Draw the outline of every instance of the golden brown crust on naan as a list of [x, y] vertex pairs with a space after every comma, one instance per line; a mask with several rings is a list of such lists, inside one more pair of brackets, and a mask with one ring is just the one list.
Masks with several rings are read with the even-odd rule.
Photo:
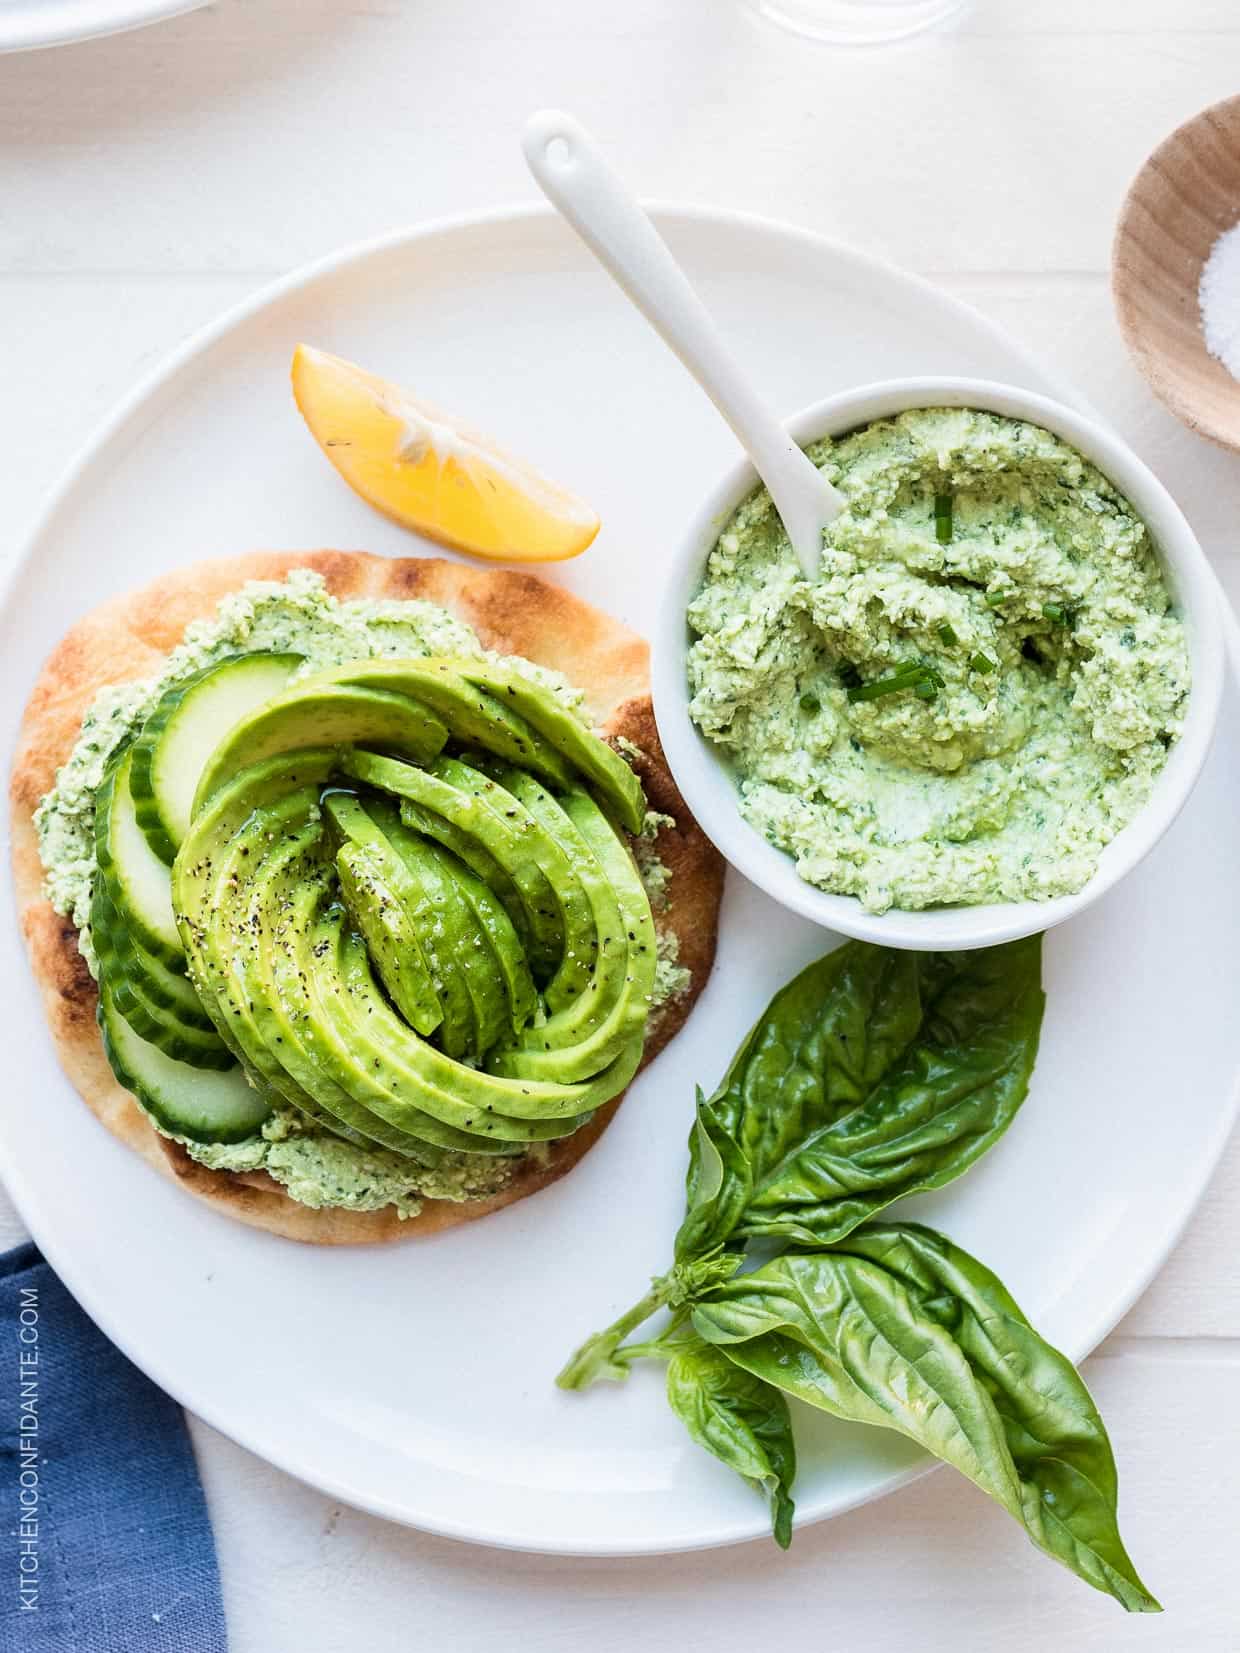
[[600, 1137], [623, 1097], [603, 1108], [588, 1127], [552, 1146], [544, 1165], [527, 1164], [495, 1197], [463, 1204], [429, 1200], [416, 1218], [401, 1220], [391, 1207], [372, 1213], [312, 1209], [295, 1202], [267, 1174], [208, 1171], [154, 1130], [134, 1100], [111, 1076], [96, 1023], [97, 991], [77, 948], [77, 931], [44, 900], [33, 812], [76, 742], [83, 714], [100, 687], [156, 674], [192, 620], [211, 617], [220, 599], [252, 579], [280, 580], [296, 567], [316, 569], [337, 598], [422, 599], [439, 604], [474, 627], [485, 647], [557, 669], [586, 691], [590, 713], [610, 737], [631, 740], [645, 754], [638, 765], [651, 807], [676, 819], [676, 828], [661, 831], [655, 847], [670, 873], [668, 906], [654, 916], [659, 930], [674, 932], [692, 985], [653, 1017], [643, 1068], [685, 1023], [713, 963], [724, 864], [683, 804], [662, 756], [648, 692], [648, 648], [642, 639], [580, 598], [531, 574], [476, 568], [438, 558], [387, 559], [361, 552], [259, 553], [195, 564], [103, 605], [74, 626], [46, 663], [24, 715], [11, 781], [12, 859], [23, 931], [62, 1068], [99, 1120], [158, 1170], [242, 1222], [289, 1238], [328, 1244], [379, 1242], [431, 1233], [497, 1210], [546, 1186], [570, 1170]]

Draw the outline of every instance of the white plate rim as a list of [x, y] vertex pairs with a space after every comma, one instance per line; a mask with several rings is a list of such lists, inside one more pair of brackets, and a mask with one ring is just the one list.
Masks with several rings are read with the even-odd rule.
[[[59, 511], [70, 503], [79, 481], [145, 404], [197, 358], [262, 310], [315, 283], [389, 251], [476, 229], [502, 229], [555, 214], [539, 202], [444, 215], [346, 245], [265, 284], [196, 331], [146, 373], [98, 424], [64, 467], [34, 519], [0, 589], [0, 610], [6, 609]], [[322, 1472], [290, 1451], [275, 1451], [187, 1398], [179, 1378], [165, 1374], [161, 1361], [140, 1355], [129, 1337], [118, 1336], [92, 1302], [87, 1313], [134, 1364], [193, 1415], [266, 1462], [329, 1496], [385, 1519], [441, 1537], [516, 1552], [604, 1559], [678, 1554], [745, 1543], [769, 1536], [769, 1526], [759, 1510], [753, 1519], [697, 1537], [668, 1542], [555, 1543], [543, 1538], [533, 1545], [479, 1530], [464, 1522], [413, 1516], [394, 1502]], [[1102, 418], [1070, 382], [1047, 370], [1036, 356], [1001, 325], [927, 279], [829, 236], [761, 214], [714, 206], [648, 200], [643, 203], [657, 221], [737, 228], [802, 244], [930, 295], [1031, 367], [1065, 404]], [[1079, 1365], [1130, 1310], [1168, 1260], [1201, 1202], [1240, 1114], [1240, 1075], [1238, 1071], [1219, 1113], [1215, 1132], [1199, 1151], [1197, 1176], [1177, 1218], [1170, 1222], [1146, 1269], [1106, 1308], [1100, 1310], [1077, 1346], [1063, 1351]], [[28, 1218], [18, 1164], [9, 1157], [0, 1138], [0, 1176], [42, 1254], [84, 1308], [87, 1296], [75, 1290], [75, 1263]], [[816, 1513], [798, 1514], [797, 1528], [813, 1526], [880, 1499], [943, 1466], [930, 1460], [890, 1475]], [[1240, 627], [1219, 584], [1233, 678], [1240, 684]]]
[[[59, 0], [54, 4], [31, 4], [29, 0], [15, 15], [10, 8], [0, 9], [0, 53], [14, 53], [82, 42], [130, 31], [200, 9], [208, 0], [114, 0], [107, 14], [96, 17], [87, 13], [80, 0]], [[92, 5], [89, 9], [92, 14], [98, 8]]]

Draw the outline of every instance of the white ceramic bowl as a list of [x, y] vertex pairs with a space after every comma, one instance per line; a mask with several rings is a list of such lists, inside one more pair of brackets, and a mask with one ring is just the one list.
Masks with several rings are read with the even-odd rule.
[[1159, 481], [1124, 444], [1092, 419], [1048, 399], [1010, 386], [986, 381], [930, 377], [866, 385], [817, 403], [787, 422], [792, 435], [802, 444], [857, 428], [873, 420], [918, 407], [967, 406], [1030, 421], [1059, 435], [1093, 462], [1129, 500], [1149, 527], [1187, 631], [1193, 683], [1185, 727], [1142, 810], [1103, 851], [1096, 873], [1079, 893], [1053, 899], [869, 913], [855, 897], [825, 893], [800, 878], [792, 858], [769, 843], [741, 817], [727, 759], [690, 722], [686, 665], [688, 604], [700, 586], [707, 557], [734, 509], [759, 483], [747, 460], [734, 466], [705, 500], [675, 553], [653, 648], [653, 689], [656, 718], [668, 762], [687, 803], [702, 827], [732, 865], [783, 905], [837, 933], [909, 949], [972, 948], [1010, 940], [1049, 928], [1089, 906], [1141, 861], [1171, 825], [1199, 776], [1215, 730], [1223, 686], [1225, 654], [1219, 585], [1188, 523]]

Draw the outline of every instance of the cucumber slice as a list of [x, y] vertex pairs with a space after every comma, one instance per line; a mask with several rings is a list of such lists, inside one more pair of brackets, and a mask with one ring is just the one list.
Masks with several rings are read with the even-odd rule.
[[194, 1010], [188, 1014], [148, 996], [144, 974], [131, 968], [128, 958], [119, 950], [124, 933], [110, 903], [104, 879], [96, 880], [91, 913], [91, 925], [99, 967], [99, 977], [116, 1009], [138, 1035], [168, 1055], [199, 1069], [220, 1071], [235, 1065], [235, 1060], [194, 997]]
[[262, 652], [229, 657], [168, 689], [148, 718], [134, 746], [130, 783], [137, 820], [155, 854], [170, 865], [188, 830], [194, 797], [208, 758], [235, 726], [262, 704], [280, 694], [304, 658], [298, 654]]
[[96, 797], [96, 861], [120, 927], [129, 931], [147, 952], [176, 971], [184, 969], [184, 952], [172, 908], [170, 868], [156, 855], [137, 822], [130, 784], [134, 748], [130, 745], [112, 762]]
[[202, 1071], [177, 1060], [144, 1039], [130, 1026], [106, 988], [101, 992], [99, 1018], [106, 1053], [116, 1079], [164, 1129], [202, 1143], [239, 1141], [256, 1133], [271, 1110], [266, 1097], [251, 1086], [239, 1064], [221, 1072]]
[[197, 1070], [219, 1072], [236, 1066], [236, 1058], [214, 1031], [207, 1032], [180, 1024], [145, 999], [135, 983], [120, 980], [109, 986], [109, 995], [117, 1009], [135, 1033], [167, 1055]]
[[101, 974], [110, 984], [124, 981], [152, 1010], [169, 1013], [164, 1019], [172, 1019], [200, 1032], [214, 1032], [214, 1026], [195, 988], [187, 976], [167, 966], [142, 949], [118, 918], [110, 900], [106, 881], [100, 877], [95, 882], [91, 911], [91, 929]]

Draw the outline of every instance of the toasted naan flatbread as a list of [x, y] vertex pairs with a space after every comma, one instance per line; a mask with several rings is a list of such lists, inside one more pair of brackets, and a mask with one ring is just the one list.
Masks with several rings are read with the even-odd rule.
[[77, 930], [44, 899], [33, 812], [75, 746], [84, 712], [101, 686], [156, 675], [191, 621], [212, 616], [220, 599], [252, 580], [283, 580], [293, 568], [314, 568], [339, 598], [423, 599], [440, 605], [472, 626], [485, 647], [554, 668], [585, 691], [591, 716], [610, 738], [626, 737], [645, 755], [637, 766], [652, 808], [675, 818], [676, 826], [660, 832], [655, 848], [670, 872], [667, 907], [654, 916], [660, 932], [674, 932], [692, 984], [652, 1018], [642, 1067], [654, 1058], [685, 1022], [713, 964], [723, 876], [722, 860], [691, 817], [667, 769], [655, 727], [649, 692], [648, 647], [641, 638], [582, 599], [533, 575], [512, 571], [478, 569], [436, 558], [387, 559], [359, 552], [259, 553], [195, 564], [100, 606], [74, 626], [46, 663], [25, 713], [11, 781], [13, 867], [22, 928], [64, 1072], [102, 1123], [154, 1167], [200, 1198], [247, 1224], [293, 1239], [330, 1244], [380, 1242], [426, 1234], [487, 1214], [539, 1190], [568, 1172], [599, 1139], [623, 1098], [612, 1101], [581, 1131], [552, 1145], [546, 1163], [525, 1167], [494, 1197], [466, 1203], [427, 1201], [418, 1217], [402, 1220], [391, 1207], [371, 1213], [311, 1209], [292, 1200], [268, 1174], [208, 1171], [152, 1127], [131, 1095], [114, 1082], [96, 1023], [97, 990], [77, 947]]

